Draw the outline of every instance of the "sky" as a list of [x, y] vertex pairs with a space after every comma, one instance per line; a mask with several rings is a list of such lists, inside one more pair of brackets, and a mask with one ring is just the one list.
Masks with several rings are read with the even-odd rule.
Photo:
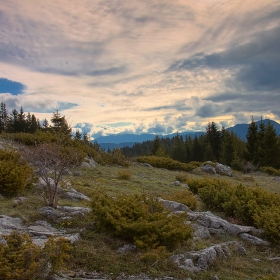
[[23, 108], [25, 112], [32, 112], [38, 119], [50, 118], [55, 110], [59, 110], [66, 118], [72, 127], [90, 133], [92, 140], [108, 134], [123, 133], [148, 133], [163, 134], [186, 131], [205, 131], [206, 124], [213, 121], [220, 126], [229, 127], [239, 123], [249, 123], [252, 115], [257, 121], [261, 116], [280, 122], [280, 0], [274, 0], [120, 0], [0, 0], [0, 101], [5, 103], [9, 110]]

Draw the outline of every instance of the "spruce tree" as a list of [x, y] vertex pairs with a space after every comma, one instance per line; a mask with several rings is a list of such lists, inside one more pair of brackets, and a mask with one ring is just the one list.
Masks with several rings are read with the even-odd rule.
[[258, 151], [258, 127], [254, 120], [253, 115], [251, 118], [251, 123], [248, 128], [246, 136], [247, 141], [246, 146], [245, 152], [244, 156], [246, 160], [254, 163], [258, 163], [257, 162], [258, 155], [257, 157]]
[[229, 132], [225, 130], [223, 130], [223, 138], [221, 148], [221, 163], [222, 163], [226, 165], [231, 166], [235, 156], [235, 152], [233, 138], [233, 132]]
[[180, 136], [177, 132], [177, 134], [174, 138], [174, 145], [172, 151], [172, 158], [175, 160], [182, 161], [180, 162], [185, 162], [186, 158], [186, 153], [184, 143], [182, 136]]

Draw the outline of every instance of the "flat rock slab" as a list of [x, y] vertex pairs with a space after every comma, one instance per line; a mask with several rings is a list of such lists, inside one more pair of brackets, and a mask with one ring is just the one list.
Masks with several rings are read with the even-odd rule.
[[15, 218], [4, 215], [0, 215], [0, 237], [4, 235], [8, 235], [12, 233], [12, 232], [16, 230], [20, 233], [26, 233], [32, 237], [33, 243], [44, 247], [44, 244], [50, 236], [64, 237], [70, 241], [70, 243], [74, 243], [78, 241], [80, 237], [79, 233], [69, 234], [62, 230], [58, 230], [45, 221], [36, 221], [33, 225], [29, 226], [25, 226], [20, 218]]

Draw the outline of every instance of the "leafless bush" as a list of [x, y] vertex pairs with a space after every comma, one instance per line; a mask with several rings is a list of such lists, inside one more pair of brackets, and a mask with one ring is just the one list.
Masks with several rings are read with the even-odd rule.
[[35, 172], [41, 179], [41, 183], [43, 191], [42, 195], [48, 205], [55, 208], [57, 207], [58, 197], [59, 185], [66, 171], [79, 165], [83, 159], [84, 155], [81, 151], [75, 148], [71, 147], [64, 147], [60, 145], [52, 143], [46, 143], [33, 147], [29, 147], [24, 149], [24, 155], [30, 164], [34, 166]]

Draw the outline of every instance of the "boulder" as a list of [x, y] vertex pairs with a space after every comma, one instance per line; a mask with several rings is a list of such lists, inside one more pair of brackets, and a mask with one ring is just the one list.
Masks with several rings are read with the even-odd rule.
[[76, 191], [76, 190], [72, 188], [72, 189], [64, 193], [63, 196], [66, 198], [68, 198], [76, 200], [81, 200], [89, 202], [90, 200], [91, 199], [87, 196], [81, 193]]
[[222, 165], [224, 164], [217, 163], [215, 167], [217, 173], [221, 175], [225, 175], [231, 177], [232, 177], [233, 172], [232, 171], [230, 167], [228, 166]]
[[189, 211], [187, 213], [191, 221], [194, 221], [200, 225], [201, 225], [208, 228], [210, 233], [214, 233], [217, 232], [223, 234], [227, 234], [231, 235], [236, 236], [242, 233], [260, 234], [260, 231], [253, 227], [249, 226], [244, 226], [233, 224], [215, 215], [208, 211], [206, 212], [193, 212]]
[[212, 165], [207, 164], [205, 165], [201, 167], [200, 166], [201, 171], [211, 174], [216, 174], [216, 170], [215, 169]]
[[81, 165], [82, 167], [93, 168], [97, 167], [98, 163], [93, 159], [89, 157], [85, 157], [84, 160]]
[[226, 258], [231, 256], [230, 248], [238, 252], [239, 243], [235, 241], [231, 241], [223, 243], [214, 245], [202, 250], [198, 251], [187, 252], [185, 253], [171, 256], [170, 259], [181, 268], [189, 271], [193, 273], [196, 273], [200, 271], [205, 270], [219, 258]]
[[173, 211], [189, 211], [189, 208], [185, 205], [181, 203], [179, 203], [174, 201], [166, 200], [159, 198], [159, 200], [164, 206], [165, 207]]

